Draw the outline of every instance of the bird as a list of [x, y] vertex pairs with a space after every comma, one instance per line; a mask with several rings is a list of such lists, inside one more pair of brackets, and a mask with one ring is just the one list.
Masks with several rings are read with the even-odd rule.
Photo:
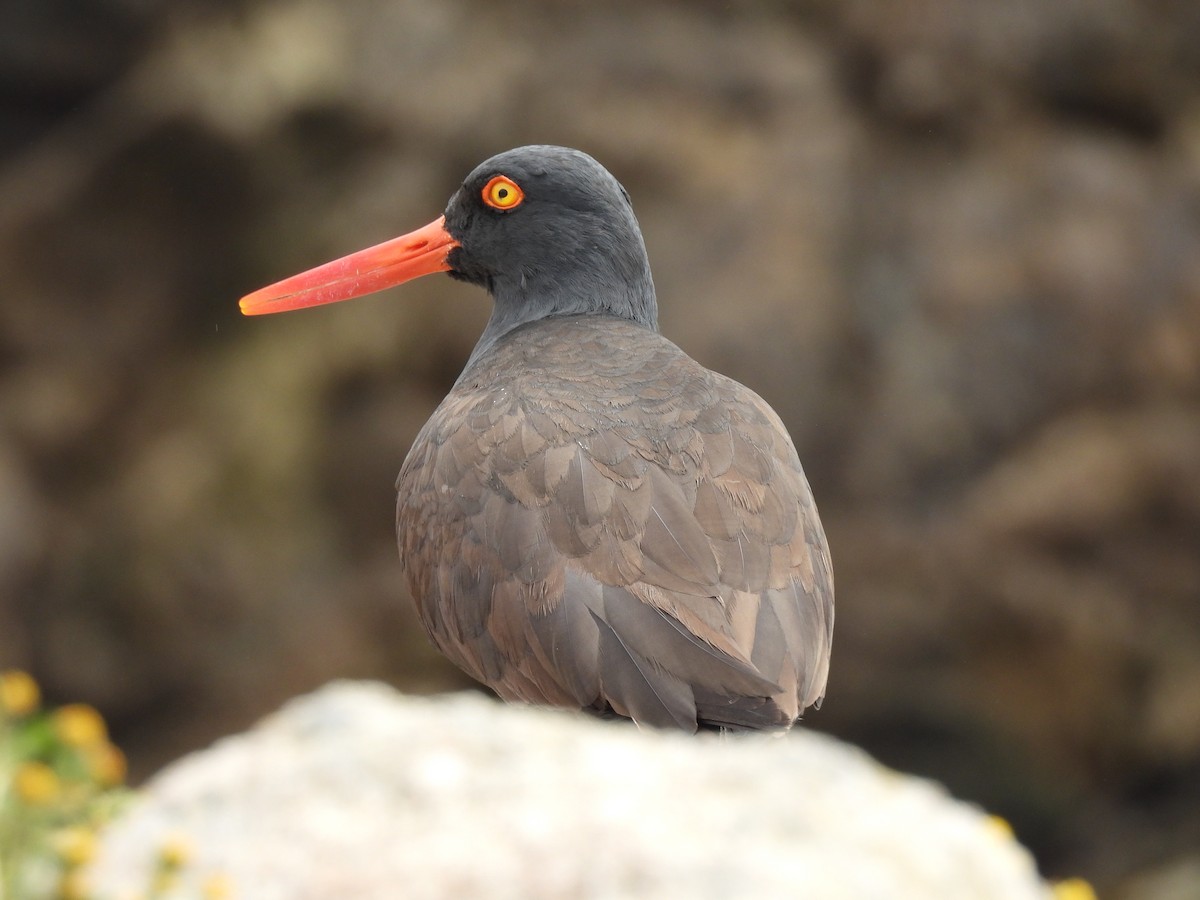
[[492, 296], [492, 313], [459, 378], [416, 437], [397, 478], [397, 545], [420, 623], [434, 645], [461, 669], [508, 701], [570, 708], [663, 730], [785, 732], [825, 695], [834, 626], [833, 571], [826, 537], [794, 444], [779, 416], [752, 390], [699, 364], [659, 332], [656, 295], [644, 241], [628, 192], [602, 164], [580, 150], [537, 144], [501, 152], [477, 166], [456, 189], [443, 214], [425, 227], [254, 291], [239, 302], [243, 314], [260, 315], [346, 300], [438, 272], [483, 288]]

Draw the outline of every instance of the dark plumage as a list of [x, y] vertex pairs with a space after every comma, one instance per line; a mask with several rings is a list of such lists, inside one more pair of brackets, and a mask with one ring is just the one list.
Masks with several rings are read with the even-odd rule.
[[[754, 392], [699, 365], [657, 332], [655, 296], [644, 246], [626, 191], [585, 153], [556, 147], [525, 147], [495, 156], [473, 171], [448, 204], [444, 220], [389, 244], [402, 278], [439, 270], [487, 288], [494, 300], [493, 315], [458, 381], [416, 439], [397, 480], [400, 558], [429, 638], [452, 660], [506, 699], [587, 709], [657, 726], [784, 729], [825, 693], [834, 616], [832, 572], [821, 524], [793, 445], [777, 415]], [[332, 264], [246, 298], [249, 313], [321, 302], [365, 292]], [[483, 195], [496, 175], [512, 180], [524, 195], [511, 209], [491, 208]], [[370, 273], [361, 261], [351, 274]]]

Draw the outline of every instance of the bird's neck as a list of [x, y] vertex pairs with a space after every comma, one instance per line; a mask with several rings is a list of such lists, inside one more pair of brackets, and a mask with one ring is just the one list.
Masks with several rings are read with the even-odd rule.
[[648, 264], [643, 257], [641, 264], [631, 260], [627, 269], [593, 269], [584, 277], [574, 278], [563, 272], [543, 277], [527, 272], [518, 277], [496, 277], [488, 286], [493, 299], [492, 315], [467, 364], [468, 368], [499, 340], [518, 327], [543, 319], [575, 315], [592, 315], [609, 316], [630, 321], [654, 331], [658, 330], [656, 296]]

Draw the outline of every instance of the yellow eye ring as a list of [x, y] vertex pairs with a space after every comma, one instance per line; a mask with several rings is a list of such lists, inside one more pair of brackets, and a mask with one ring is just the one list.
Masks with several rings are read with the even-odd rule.
[[482, 198], [484, 203], [493, 208], [504, 211], [518, 206], [524, 200], [524, 194], [522, 190], [515, 182], [503, 175], [497, 175], [490, 179], [482, 190]]

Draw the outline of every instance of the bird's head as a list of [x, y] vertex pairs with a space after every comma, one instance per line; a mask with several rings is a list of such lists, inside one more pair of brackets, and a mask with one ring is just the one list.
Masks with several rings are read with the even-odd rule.
[[608, 171], [586, 153], [561, 147], [531, 145], [502, 153], [477, 166], [451, 198], [444, 215], [423, 228], [284, 280], [242, 298], [241, 310], [249, 315], [286, 311], [359, 297], [428, 274], [445, 271], [453, 277], [483, 286], [494, 297], [495, 307], [481, 346], [523, 323], [555, 315], [608, 314], [656, 328], [656, 301], [644, 244], [627, 192]]

